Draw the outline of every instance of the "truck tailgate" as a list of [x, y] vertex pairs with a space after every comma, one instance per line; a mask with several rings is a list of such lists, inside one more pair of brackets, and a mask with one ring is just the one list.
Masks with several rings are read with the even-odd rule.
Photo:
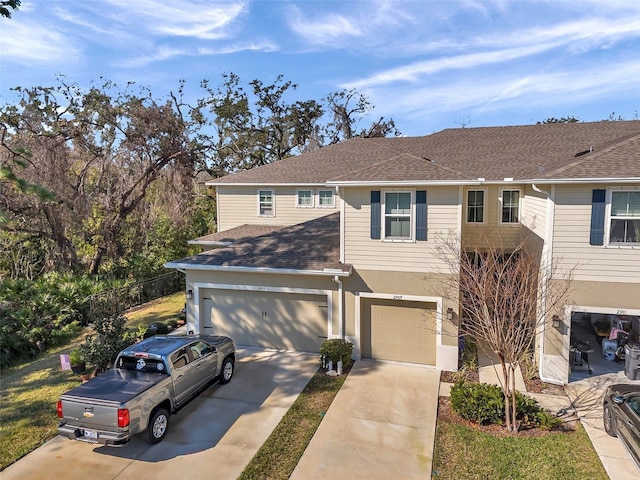
[[66, 394], [61, 397], [63, 417], [62, 420], [67, 423], [92, 429], [118, 430], [118, 413], [119, 403], [97, 399], [89, 399]]

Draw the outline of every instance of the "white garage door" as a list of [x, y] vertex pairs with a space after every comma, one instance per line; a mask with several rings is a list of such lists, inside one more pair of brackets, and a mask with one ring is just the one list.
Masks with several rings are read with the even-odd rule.
[[436, 314], [435, 303], [431, 309], [431, 305], [419, 302], [394, 302], [376, 301], [370, 305], [370, 317], [366, 323], [363, 333], [363, 356], [371, 358], [432, 365], [436, 364]]
[[226, 335], [234, 339], [237, 345], [253, 346], [310, 352], [318, 352], [321, 344], [326, 339], [328, 327], [327, 316], [327, 296], [250, 291], [212, 290], [204, 295], [203, 333], [213, 333]]

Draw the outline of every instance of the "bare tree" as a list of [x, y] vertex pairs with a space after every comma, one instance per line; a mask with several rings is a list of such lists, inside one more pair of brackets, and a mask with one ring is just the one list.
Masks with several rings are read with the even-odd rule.
[[573, 269], [560, 272], [556, 266], [545, 264], [538, 254], [533, 254], [526, 239], [507, 250], [501, 248], [500, 242], [484, 240], [462, 249], [460, 239], [451, 236], [442, 240], [438, 255], [447, 263], [449, 271], [445, 283], [448, 296], [460, 302], [461, 310], [460, 333], [474, 339], [481, 348], [489, 348], [500, 361], [505, 399], [505, 422], [508, 430], [517, 432], [515, 373], [520, 361], [534, 346], [536, 335], [545, 329], [546, 319], [563, 307], [569, 294]]

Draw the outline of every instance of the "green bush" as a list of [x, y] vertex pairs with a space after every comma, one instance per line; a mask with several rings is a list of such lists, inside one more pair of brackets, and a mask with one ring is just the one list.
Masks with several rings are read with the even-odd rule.
[[122, 350], [135, 342], [135, 336], [126, 330], [126, 317], [119, 315], [120, 316], [105, 318], [98, 321], [94, 325], [95, 334], [87, 335], [85, 342], [80, 347], [83, 355], [86, 360], [100, 371], [110, 368], [118, 353]]
[[[500, 386], [481, 383], [469, 383], [460, 380], [451, 387], [451, 407], [455, 413], [470, 421], [481, 424], [503, 424], [505, 419], [504, 391]], [[516, 417], [524, 427], [539, 427], [547, 429], [557, 428], [562, 421], [546, 411], [537, 404], [536, 400], [516, 391]]]
[[461, 381], [455, 383], [451, 389], [451, 406], [454, 412], [466, 419], [473, 422], [481, 424], [502, 424], [504, 420], [504, 395], [502, 390], [499, 386], [483, 383], [468, 383]]
[[352, 360], [353, 344], [342, 339], [329, 339], [324, 341], [320, 348], [320, 354], [324, 356], [326, 359], [331, 360], [335, 365], [340, 360], [342, 360], [343, 367], [350, 365]]

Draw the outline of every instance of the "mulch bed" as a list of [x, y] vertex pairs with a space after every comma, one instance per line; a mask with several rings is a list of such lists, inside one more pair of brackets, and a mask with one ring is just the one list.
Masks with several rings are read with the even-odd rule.
[[561, 424], [560, 427], [553, 430], [549, 430], [538, 428], [523, 428], [517, 433], [510, 432], [502, 425], [482, 425], [466, 420], [451, 410], [450, 401], [449, 397], [439, 397], [438, 408], [438, 422], [460, 425], [495, 436], [503, 437], [516, 436], [529, 436], [536, 437], [561, 433], [566, 433], [575, 431], [576, 427], [576, 422], [566, 422]]

